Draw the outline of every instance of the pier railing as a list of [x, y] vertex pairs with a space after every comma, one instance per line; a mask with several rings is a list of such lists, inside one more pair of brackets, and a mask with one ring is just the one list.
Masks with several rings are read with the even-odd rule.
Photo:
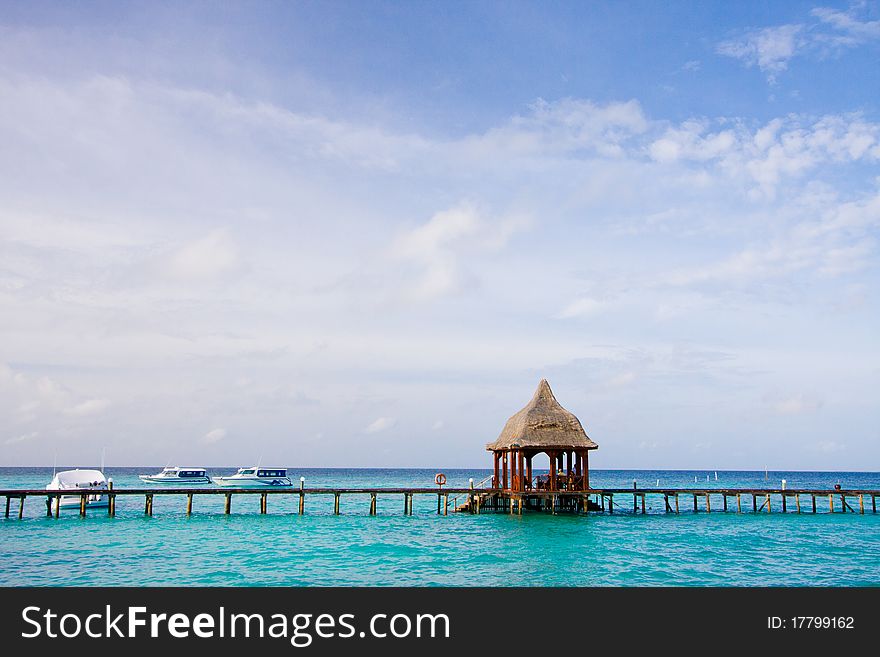
[[[413, 515], [413, 498], [417, 495], [437, 495], [437, 514], [448, 515], [451, 505], [452, 511], [499, 511], [521, 514], [524, 508], [555, 513], [559, 511], [580, 512], [601, 511], [609, 514], [628, 510], [628, 501], [632, 496], [632, 514], [647, 513], [647, 499], [662, 500], [662, 512], [679, 514], [683, 508], [695, 512], [710, 512], [715, 511], [799, 513], [836, 512], [864, 514], [867, 508], [876, 514], [879, 489], [826, 489], [730, 488], [694, 489], [686, 488], [608, 488], [583, 491], [555, 491], [533, 490], [519, 492], [481, 487], [492, 477], [488, 477], [477, 484], [463, 488], [426, 487], [356, 488], [163, 488], [75, 489], [56, 491], [41, 489], [0, 489], [0, 497], [5, 497], [5, 517], [10, 518], [11, 500], [18, 500], [18, 517], [23, 519], [26, 498], [43, 498], [47, 516], [59, 517], [62, 498], [79, 498], [79, 513], [84, 517], [94, 506], [94, 496], [106, 497], [107, 515], [116, 516], [116, 500], [119, 496], [144, 498], [144, 514], [152, 517], [154, 496], [186, 496], [186, 515], [192, 514], [194, 497], [224, 496], [224, 514], [231, 514], [234, 496], [260, 495], [260, 514], [267, 514], [269, 496], [296, 496], [298, 500], [298, 515], [304, 515], [306, 496], [334, 496], [333, 512], [340, 514], [340, 498], [344, 495], [370, 496], [369, 515], [376, 515], [379, 496], [402, 495], [404, 515]], [[467, 503], [457, 504], [466, 495]]]

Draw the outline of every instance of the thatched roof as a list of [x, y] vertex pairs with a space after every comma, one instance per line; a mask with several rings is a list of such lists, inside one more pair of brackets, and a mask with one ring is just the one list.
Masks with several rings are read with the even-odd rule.
[[487, 445], [489, 451], [514, 448], [525, 448], [594, 449], [598, 447], [587, 435], [577, 417], [562, 407], [555, 398], [547, 381], [542, 378], [531, 401], [521, 410], [509, 419], [497, 440]]

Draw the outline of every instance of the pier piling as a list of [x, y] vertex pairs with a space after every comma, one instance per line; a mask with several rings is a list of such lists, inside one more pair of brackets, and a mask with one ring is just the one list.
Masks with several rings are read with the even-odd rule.
[[299, 502], [298, 509], [299, 515], [304, 515], [304, 502], [305, 496], [303, 491], [301, 490], [299, 494]]
[[192, 514], [193, 498], [193, 494], [188, 492], [187, 496], [186, 511], [186, 515], [189, 516]]
[[741, 496], [738, 492], [736, 496], [737, 502], [737, 514], [741, 513]]
[[80, 500], [80, 517], [86, 517], [87, 495], [83, 494]]
[[26, 496], [22, 495], [19, 499], [19, 511], [18, 518], [21, 519], [23, 518], [24, 505]]
[[232, 495], [231, 493], [226, 493], [225, 498], [224, 515], [230, 515], [231, 511], [231, 507]]
[[334, 515], [340, 515], [340, 495], [338, 492], [334, 494]]
[[10, 503], [11, 499], [8, 495], [6, 498], [5, 509], [5, 518], [9, 518], [10, 508]]
[[369, 513], [371, 516], [375, 516], [377, 512], [377, 493], [371, 493], [370, 508]]

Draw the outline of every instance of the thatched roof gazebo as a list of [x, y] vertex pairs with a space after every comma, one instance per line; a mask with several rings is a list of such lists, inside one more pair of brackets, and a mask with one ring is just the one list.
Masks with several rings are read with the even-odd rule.
[[[514, 492], [522, 492], [530, 490], [544, 490], [548, 491], [571, 490], [584, 491], [589, 489], [588, 451], [599, 448], [587, 435], [577, 417], [562, 407], [556, 399], [547, 381], [542, 378], [531, 401], [522, 409], [508, 420], [497, 440], [487, 445], [486, 450], [493, 452], [494, 460], [493, 488]], [[550, 476], [532, 479], [532, 459], [540, 453], [546, 453], [550, 460]]]

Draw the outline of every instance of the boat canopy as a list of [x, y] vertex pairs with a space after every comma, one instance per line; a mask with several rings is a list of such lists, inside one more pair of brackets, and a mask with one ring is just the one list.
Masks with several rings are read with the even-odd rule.
[[55, 476], [55, 481], [60, 487], [67, 488], [87, 488], [96, 485], [102, 485], [106, 484], [106, 479], [103, 473], [98, 470], [88, 469], [74, 470], [58, 472]]

